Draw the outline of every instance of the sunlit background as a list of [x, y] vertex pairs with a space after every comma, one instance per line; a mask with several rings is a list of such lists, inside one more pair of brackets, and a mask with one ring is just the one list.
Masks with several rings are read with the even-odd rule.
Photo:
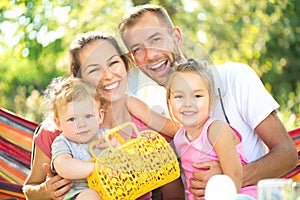
[[[78, 33], [96, 30], [105, 31], [114, 35], [119, 39], [117, 32], [117, 25], [120, 18], [129, 8], [137, 4], [152, 3], [163, 5], [171, 16], [175, 24], [180, 27], [188, 43], [185, 47], [186, 55], [199, 55], [208, 56], [212, 65], [231, 61], [242, 62], [251, 66], [261, 78], [267, 89], [281, 105], [279, 113], [287, 129], [291, 129], [300, 126], [300, 37], [300, 5], [298, 0], [283, 0], [279, 1], [273, 0], [264, 1], [246, 0], [213, 0], [208, 1], [180, 0], [153, 1], [139, 0], [112, 0], [108, 1], [86, 0], [77, 1], [65, 0], [36, 0], [34, 1], [0, 1], [0, 8], [0, 106], [33, 121], [40, 122], [43, 118], [43, 104], [42, 91], [53, 77], [65, 75], [68, 61], [66, 56], [68, 46]], [[145, 98], [149, 92], [160, 88], [152, 82], [147, 82], [134, 93]], [[134, 70], [135, 77], [141, 77], [133, 80], [132, 84], [138, 84], [140, 80], [146, 78]], [[160, 109], [160, 102], [145, 99], [151, 106]], [[199, 49], [204, 52], [199, 53]]]

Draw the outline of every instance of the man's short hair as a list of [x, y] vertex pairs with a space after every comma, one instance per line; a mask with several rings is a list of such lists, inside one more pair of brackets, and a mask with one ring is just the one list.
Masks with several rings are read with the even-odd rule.
[[122, 17], [119, 23], [118, 28], [120, 34], [124, 32], [127, 29], [135, 25], [145, 13], [152, 13], [158, 17], [166, 26], [166, 28], [174, 29], [174, 25], [170, 17], [165, 8], [162, 7], [158, 5], [148, 4], [144, 4], [146, 5], [139, 5], [132, 8]]

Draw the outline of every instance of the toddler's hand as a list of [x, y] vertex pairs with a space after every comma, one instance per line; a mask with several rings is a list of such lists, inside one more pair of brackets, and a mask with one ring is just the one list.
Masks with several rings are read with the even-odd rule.
[[[121, 146], [121, 143], [118, 137], [112, 134], [108, 136], [108, 138], [110, 142], [113, 147], [117, 147]], [[104, 135], [102, 134], [100, 135], [99, 136], [98, 141], [95, 146], [98, 148], [107, 148], [108, 146], [108, 145], [105, 139], [104, 140]]]
[[98, 148], [103, 149], [108, 147], [107, 143], [104, 138], [104, 135], [102, 134], [100, 134], [98, 138], [98, 140], [96, 144], [95, 143], [96, 148]]
[[109, 139], [113, 147], [117, 147], [121, 146], [121, 145], [120, 141], [118, 137], [113, 135], [111, 135], [110, 134]]

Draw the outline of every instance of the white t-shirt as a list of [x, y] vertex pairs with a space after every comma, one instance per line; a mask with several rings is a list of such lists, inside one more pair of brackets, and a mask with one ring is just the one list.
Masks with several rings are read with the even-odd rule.
[[[267, 148], [254, 131], [255, 127], [261, 122], [273, 111], [278, 109], [279, 105], [265, 88], [262, 82], [252, 68], [247, 65], [240, 63], [224, 63], [226, 64], [219, 65], [215, 67], [221, 79], [223, 90], [222, 94], [224, 94], [223, 102], [225, 111], [229, 121], [230, 125], [236, 129], [241, 133], [244, 152], [249, 162], [256, 160], [267, 153]], [[214, 112], [215, 116], [222, 116], [225, 121], [224, 114], [220, 112], [221, 106], [220, 100], [215, 105], [216, 112]]]
[[[262, 82], [252, 68], [245, 64], [233, 62], [215, 66], [211, 66], [215, 78], [216, 90], [220, 87], [223, 105], [231, 126], [241, 133], [244, 152], [249, 162], [256, 160], [267, 153], [267, 148], [255, 133], [254, 128], [261, 122], [274, 110], [278, 109], [279, 105], [265, 88]], [[137, 82], [138, 86], [134, 93], [138, 97], [147, 103], [150, 107], [155, 108], [164, 109], [163, 114], [168, 113], [166, 103], [165, 89], [149, 79], [148, 79], [140, 72], [139, 78]], [[215, 104], [213, 115], [215, 118], [225, 120], [222, 110], [220, 100], [218, 99]], [[137, 76], [131, 76], [132, 79], [137, 80]]]

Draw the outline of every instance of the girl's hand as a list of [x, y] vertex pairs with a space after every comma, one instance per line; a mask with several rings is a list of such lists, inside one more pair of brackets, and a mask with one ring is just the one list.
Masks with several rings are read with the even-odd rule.
[[50, 167], [49, 164], [45, 163], [44, 162], [43, 167], [44, 171], [47, 173], [47, 177], [45, 183], [46, 190], [47, 192], [47, 197], [48, 195], [51, 199], [62, 200], [65, 195], [71, 188], [73, 185], [73, 184], [72, 180], [66, 179], [63, 178], [58, 175], [56, 175], [52, 172]]

